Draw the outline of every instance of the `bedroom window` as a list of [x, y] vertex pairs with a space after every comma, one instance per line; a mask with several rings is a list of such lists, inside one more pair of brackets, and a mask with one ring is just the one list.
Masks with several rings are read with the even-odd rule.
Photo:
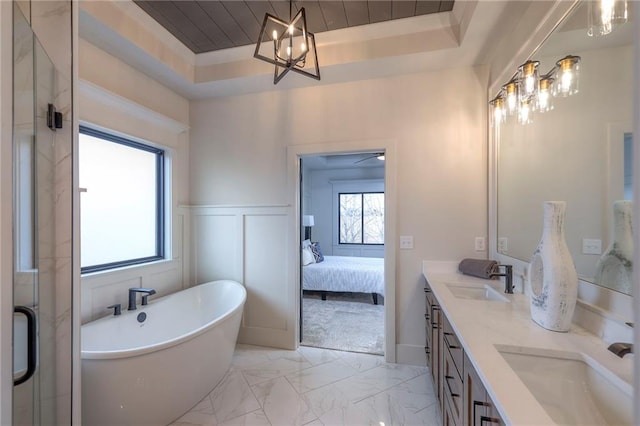
[[339, 193], [339, 244], [362, 244], [379, 245], [384, 244], [384, 193], [379, 192], [361, 193]]
[[115, 135], [81, 126], [79, 137], [79, 184], [83, 190], [81, 201], [81, 273], [101, 271], [160, 260], [164, 258], [164, 150]]

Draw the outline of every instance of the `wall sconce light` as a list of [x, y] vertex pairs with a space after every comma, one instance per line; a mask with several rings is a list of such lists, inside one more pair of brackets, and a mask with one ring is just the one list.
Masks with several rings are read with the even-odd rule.
[[265, 16], [254, 53], [254, 57], [275, 65], [274, 74], [274, 84], [276, 84], [290, 71], [298, 73], [320, 81], [320, 74], [314, 34], [307, 30], [305, 9], [301, 8], [295, 16], [291, 17], [293, 8], [292, 1], [290, 0], [290, 21], [286, 22], [268, 13]]
[[311, 229], [314, 225], [314, 216], [312, 215], [303, 215], [303, 224], [305, 232], [304, 239], [306, 240], [310, 240], [311, 238]]
[[558, 73], [556, 81], [556, 94], [564, 97], [572, 95], [578, 92], [579, 69], [580, 57], [569, 55], [556, 62], [556, 66], [558, 70]]
[[540, 78], [539, 85], [539, 89], [537, 99], [537, 110], [541, 112], [545, 112], [549, 111], [553, 109], [553, 99], [554, 83], [555, 79], [552, 72], [544, 75]]
[[578, 56], [568, 55], [556, 62], [555, 66], [547, 73], [541, 76], [539, 74], [539, 61], [529, 60], [520, 66], [511, 80], [502, 86], [500, 92], [489, 102], [492, 110], [493, 120], [493, 125], [498, 125], [506, 122], [506, 117], [516, 115], [519, 123], [524, 124], [532, 123], [534, 111], [545, 112], [553, 109], [553, 97], [558, 96], [566, 97], [578, 93], [579, 67], [581, 58]]
[[529, 60], [519, 67], [519, 77], [522, 84], [520, 91], [520, 95], [521, 99], [526, 98], [533, 96], [537, 93], [539, 85], [539, 73], [538, 71], [539, 61], [533, 61]]
[[587, 34], [590, 36], [599, 36], [611, 33], [616, 25], [626, 23], [628, 19], [628, 9], [627, 0], [592, 0], [588, 2], [588, 27]]
[[519, 96], [519, 85], [518, 81], [514, 78], [502, 87], [505, 95], [506, 100], [507, 108], [506, 108], [508, 115], [514, 115], [517, 111]]
[[532, 123], [534, 106], [533, 103], [533, 98], [525, 98], [520, 101], [518, 112], [518, 122], [521, 124], [528, 124]]
[[499, 125], [505, 122], [507, 112], [505, 106], [505, 102], [504, 98], [502, 94], [498, 94], [490, 103], [493, 115], [493, 125]]

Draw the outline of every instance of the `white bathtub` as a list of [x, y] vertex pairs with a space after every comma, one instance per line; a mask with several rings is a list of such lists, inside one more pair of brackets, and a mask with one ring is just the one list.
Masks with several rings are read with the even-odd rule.
[[[185, 413], [212, 390], [222, 378], [230, 365], [239, 329], [246, 292], [243, 286], [237, 282], [225, 280], [202, 284], [149, 302], [147, 306], [140, 306], [134, 311], [122, 310], [122, 315], [103, 318], [81, 326], [82, 372], [82, 422], [83, 426], [96, 425], [167, 425]], [[140, 324], [136, 317], [144, 312], [147, 319]]]

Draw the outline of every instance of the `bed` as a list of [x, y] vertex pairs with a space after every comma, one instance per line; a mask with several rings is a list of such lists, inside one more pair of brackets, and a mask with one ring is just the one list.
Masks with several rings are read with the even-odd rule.
[[303, 290], [316, 291], [322, 292], [322, 299], [326, 301], [326, 292], [353, 292], [372, 293], [374, 304], [377, 304], [377, 295], [384, 295], [384, 258], [336, 256], [324, 256], [324, 261], [303, 266]]

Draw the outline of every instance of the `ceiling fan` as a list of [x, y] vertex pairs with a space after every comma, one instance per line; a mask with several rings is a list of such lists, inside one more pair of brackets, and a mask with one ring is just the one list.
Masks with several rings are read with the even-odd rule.
[[354, 163], [354, 164], [358, 164], [362, 162], [367, 161], [371, 159], [376, 158], [381, 161], [385, 161], [385, 153], [383, 152], [379, 152], [375, 153], [370, 153], [368, 156], [361, 159], [355, 162]]

